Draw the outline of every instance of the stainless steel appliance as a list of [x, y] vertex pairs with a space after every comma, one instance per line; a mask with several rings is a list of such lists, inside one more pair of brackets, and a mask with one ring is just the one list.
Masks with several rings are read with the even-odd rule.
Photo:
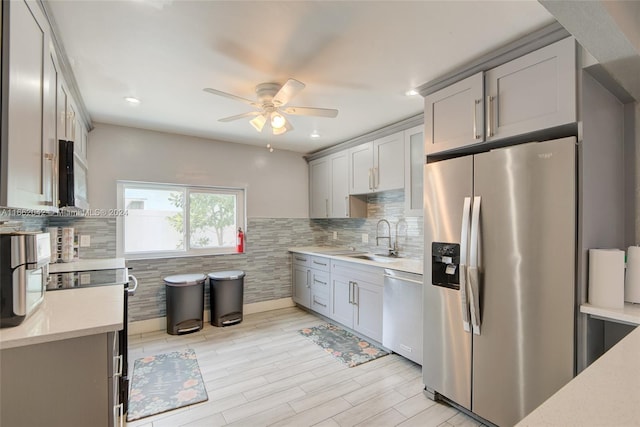
[[382, 344], [397, 353], [417, 363], [422, 365], [422, 292], [423, 284], [422, 275], [390, 269], [385, 269], [384, 276], [383, 307], [383, 327]]
[[51, 253], [49, 233], [34, 233], [22, 232], [20, 233], [0, 234], [0, 304], [1, 310], [0, 327], [8, 327], [20, 325], [30, 314], [34, 312], [43, 301], [48, 274], [48, 269]]
[[526, 144], [427, 164], [425, 168], [424, 210], [425, 257], [423, 377], [427, 393], [453, 402], [492, 423], [502, 426], [514, 425], [572, 378], [574, 374], [574, 308], [576, 251], [576, 137], [552, 141]]
[[87, 199], [87, 168], [74, 152], [74, 141], [59, 140], [58, 173], [58, 200], [58, 206], [61, 208], [67, 208], [88, 209], [89, 205]]
[[138, 283], [136, 277], [129, 273], [129, 269], [124, 267], [124, 263], [118, 268], [108, 268], [100, 269], [95, 262], [92, 266], [93, 270], [75, 270], [67, 264], [57, 267], [66, 270], [49, 274], [49, 282], [47, 286], [47, 291], [53, 291], [88, 287], [124, 285], [123, 329], [118, 332], [118, 346], [117, 357], [121, 358], [119, 374], [119, 380], [117, 386], [117, 399], [110, 403], [114, 410], [113, 418], [117, 420], [117, 410], [122, 417], [127, 412], [129, 389], [128, 350], [128, 297], [135, 295]]

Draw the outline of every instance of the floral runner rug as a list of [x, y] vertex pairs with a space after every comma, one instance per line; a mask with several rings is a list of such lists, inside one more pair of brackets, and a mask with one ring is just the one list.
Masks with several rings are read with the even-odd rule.
[[390, 354], [365, 340], [335, 325], [327, 323], [316, 327], [306, 328], [299, 331], [300, 334], [308, 338], [321, 347], [335, 358], [348, 366], [353, 367]]
[[131, 421], [204, 401], [208, 399], [194, 349], [186, 349], [183, 351], [167, 353], [141, 358], [135, 360], [131, 384], [127, 421]]

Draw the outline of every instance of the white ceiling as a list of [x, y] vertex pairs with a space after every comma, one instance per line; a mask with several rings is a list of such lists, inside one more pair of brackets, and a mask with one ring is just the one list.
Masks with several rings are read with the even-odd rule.
[[[93, 121], [123, 125], [261, 146], [271, 143], [275, 148], [306, 153], [353, 138], [422, 112], [421, 96], [407, 97], [404, 93], [506, 43], [553, 22], [553, 17], [536, 1], [375, 1], [197, 1], [175, 0], [75, 1], [49, 0], [49, 5], [84, 101]], [[262, 82], [283, 82], [290, 77], [303, 81], [307, 87], [288, 104], [339, 109], [338, 118], [288, 116], [295, 129], [285, 135], [275, 136], [256, 132], [247, 119], [222, 124], [217, 119], [249, 111], [251, 106], [203, 92], [202, 88], [209, 87], [255, 100], [254, 86]], [[143, 102], [134, 108], [123, 100], [128, 96], [138, 97]], [[308, 137], [315, 129], [322, 136], [315, 140]]]

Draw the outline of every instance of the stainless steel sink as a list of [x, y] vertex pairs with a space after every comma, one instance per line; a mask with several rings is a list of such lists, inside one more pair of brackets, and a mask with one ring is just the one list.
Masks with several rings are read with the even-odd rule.
[[357, 254], [353, 255], [345, 255], [351, 258], [353, 258], [373, 261], [378, 262], [392, 262], [396, 261], [399, 257], [396, 257], [384, 254], [373, 254], [375, 255], [367, 254]]

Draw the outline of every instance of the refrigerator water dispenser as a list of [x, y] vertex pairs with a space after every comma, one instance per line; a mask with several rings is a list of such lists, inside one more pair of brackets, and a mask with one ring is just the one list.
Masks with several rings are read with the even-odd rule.
[[449, 288], [459, 290], [459, 275], [460, 253], [460, 244], [432, 242], [432, 284], [435, 286], [440, 286]]

